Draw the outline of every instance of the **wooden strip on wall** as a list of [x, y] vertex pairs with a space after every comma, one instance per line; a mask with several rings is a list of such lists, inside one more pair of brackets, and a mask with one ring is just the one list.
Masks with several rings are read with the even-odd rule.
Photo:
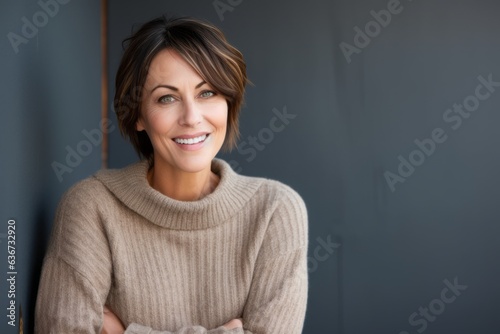
[[[108, 5], [107, 0], [101, 0], [101, 121], [103, 122], [108, 119], [108, 63], [107, 41], [108, 31], [107, 32], [108, 24]], [[107, 131], [103, 131], [102, 136], [101, 167], [105, 170], [108, 166], [108, 156], [109, 144]]]

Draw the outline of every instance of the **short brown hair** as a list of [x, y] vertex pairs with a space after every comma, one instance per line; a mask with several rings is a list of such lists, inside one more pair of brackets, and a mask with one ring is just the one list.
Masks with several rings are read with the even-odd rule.
[[121, 133], [130, 140], [140, 157], [153, 161], [153, 148], [150, 140], [145, 131], [136, 131], [136, 124], [140, 115], [142, 92], [148, 74], [148, 70], [152, 60], [160, 51], [167, 48], [174, 50], [197, 71], [199, 75], [219, 93], [226, 98], [228, 106], [228, 113], [226, 137], [223, 147], [227, 151], [235, 147], [239, 134], [239, 114], [244, 98], [244, 91], [247, 83], [246, 66], [241, 52], [227, 42], [226, 38], [220, 30], [211, 24], [194, 18], [186, 17], [169, 19], [163, 16], [145, 23], [130, 37], [124, 40], [125, 50], [116, 77], [116, 87], [114, 105]]

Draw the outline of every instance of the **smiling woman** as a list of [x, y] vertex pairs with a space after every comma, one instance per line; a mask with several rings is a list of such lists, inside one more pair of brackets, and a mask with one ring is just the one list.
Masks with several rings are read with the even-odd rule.
[[301, 197], [289, 187], [276, 181], [237, 175], [225, 161], [214, 158], [222, 147], [234, 148], [238, 135], [238, 116], [247, 82], [245, 65], [241, 53], [229, 44], [219, 30], [206, 22], [190, 18], [172, 19], [159, 18], [147, 23], [130, 38], [117, 74], [115, 108], [122, 133], [129, 138], [141, 158], [139, 162], [119, 170], [102, 170], [71, 188], [62, 199], [57, 213], [50, 245], [45, 258], [36, 307], [36, 333], [273, 333], [301, 333], [305, 315], [307, 296], [307, 212]]

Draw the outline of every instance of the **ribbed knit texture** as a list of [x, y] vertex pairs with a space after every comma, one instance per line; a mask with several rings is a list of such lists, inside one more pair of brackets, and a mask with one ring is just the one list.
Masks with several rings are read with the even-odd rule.
[[[190, 333], [221, 333], [288, 334], [301, 333], [305, 315], [307, 296], [307, 215], [304, 203], [298, 194], [289, 187], [276, 181], [237, 175], [223, 160], [214, 159], [211, 170], [220, 176], [220, 182], [214, 192], [198, 201], [176, 201], [149, 187], [146, 177], [148, 166], [146, 162], [137, 163], [120, 170], [104, 170], [72, 187], [62, 198], [57, 212], [50, 243], [45, 259], [37, 298], [35, 328], [37, 333], [101, 333], [103, 314], [103, 307], [106, 303], [122, 321], [127, 329], [125, 333], [147, 334]], [[226, 330], [221, 326], [233, 318], [243, 318], [244, 329]]]

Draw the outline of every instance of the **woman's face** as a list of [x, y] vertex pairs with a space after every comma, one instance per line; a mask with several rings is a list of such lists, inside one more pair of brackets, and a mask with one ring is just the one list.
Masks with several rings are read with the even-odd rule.
[[155, 56], [150, 65], [148, 75], [143, 90], [143, 98], [141, 104], [141, 114], [137, 123], [137, 131], [145, 130], [149, 137], [153, 146], [155, 166], [163, 166], [172, 168], [176, 171], [197, 172], [210, 168], [211, 162], [222, 146], [226, 132], [228, 107], [225, 97], [215, 92], [177, 52], [169, 49], [161, 51]]

